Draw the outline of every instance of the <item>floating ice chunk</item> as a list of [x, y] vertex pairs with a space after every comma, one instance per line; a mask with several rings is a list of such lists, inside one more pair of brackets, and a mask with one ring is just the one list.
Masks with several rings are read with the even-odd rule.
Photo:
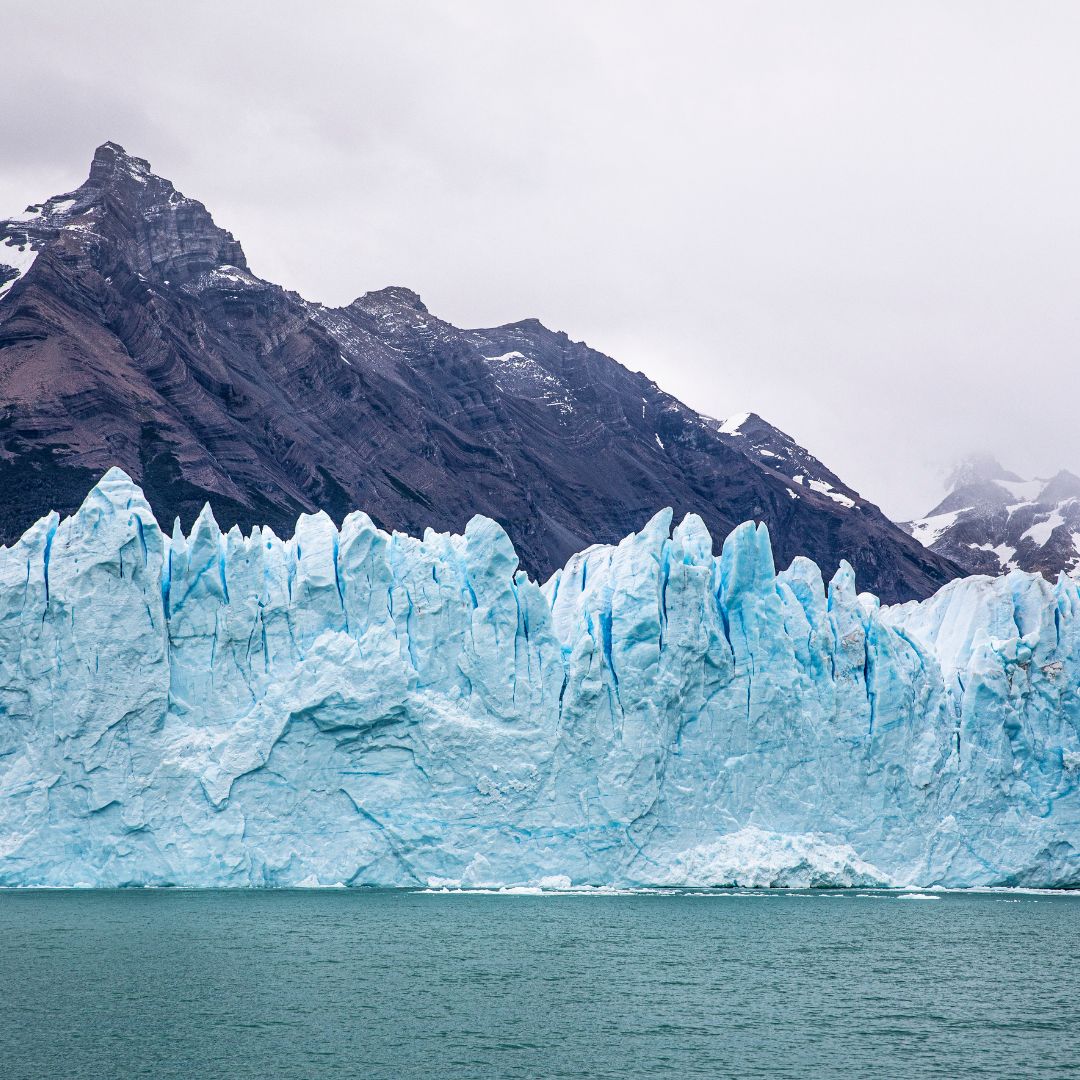
[[781, 835], [750, 826], [714, 841], [677, 854], [666, 874], [658, 883], [695, 887], [733, 886], [755, 888], [794, 888], [887, 886], [892, 883], [887, 875], [860, 858], [849, 844], [832, 842], [815, 835]]

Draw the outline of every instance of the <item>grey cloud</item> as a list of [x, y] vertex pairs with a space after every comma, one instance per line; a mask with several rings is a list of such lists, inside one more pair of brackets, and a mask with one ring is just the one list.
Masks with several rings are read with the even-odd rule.
[[465, 326], [536, 316], [646, 372], [691, 404], [716, 416], [752, 408], [784, 428], [895, 517], [929, 508], [951, 460], [972, 448], [991, 449], [1021, 472], [1080, 471], [1080, 434], [1072, 420], [1078, 333], [1080, 143], [1080, 70], [1074, 60], [1080, 9], [1069, 3], [522, 3], [190, 3], [175, 5], [40, 1], [5, 58], [7, 106], [0, 117], [0, 206], [13, 209], [81, 180], [95, 144], [115, 138], [207, 204], [244, 243], [254, 269], [314, 298], [336, 303], [391, 282], [416, 287], [435, 312]]

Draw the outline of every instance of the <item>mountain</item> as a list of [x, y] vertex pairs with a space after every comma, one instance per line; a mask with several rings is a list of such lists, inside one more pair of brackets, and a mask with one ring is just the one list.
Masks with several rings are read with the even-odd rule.
[[323, 508], [336, 519], [362, 506], [385, 528], [459, 530], [477, 512], [504, 523], [529, 573], [544, 579], [582, 546], [617, 541], [665, 506], [700, 513], [716, 536], [751, 517], [768, 523], [779, 560], [807, 554], [830, 571], [847, 557], [865, 585], [891, 601], [927, 595], [959, 572], [949, 560], [926, 550], [784, 435], [758, 418], [728, 425], [701, 415], [610, 358], [531, 319], [491, 329], [462, 330], [432, 315], [415, 293], [400, 286], [370, 293], [339, 309], [316, 304], [254, 275], [238, 242], [208, 212], [115, 143], [97, 148], [86, 183], [0, 224], [0, 338], [0, 492], [5, 508], [0, 539], [9, 543], [50, 507], [69, 513], [104, 469], [118, 464], [139, 481], [158, 517], [190, 524], [208, 499], [222, 524], [269, 524], [284, 535], [301, 512]]
[[497, 523], [477, 516], [459, 536], [428, 531], [422, 539], [379, 531], [365, 513], [349, 514], [339, 530], [325, 514], [301, 517], [288, 541], [267, 530], [221, 532], [208, 509], [188, 533], [163, 534], [140, 490], [117, 468], [102, 479], [72, 518], [45, 517], [0, 558], [0, 886], [302, 886], [344, 884], [390, 886], [777, 885], [1080, 885], [1080, 696], [1080, 583], [1028, 574], [956, 579], [928, 600], [883, 609], [843, 564], [828, 586], [806, 558], [776, 574], [767, 529], [747, 521], [724, 540], [720, 558], [701, 519], [661, 513], [615, 547], [589, 547], [541, 587], [520, 572], [513, 545]]
[[[728, 418], [722, 422], [712, 421], [718, 435], [729, 445], [752, 457], [756, 457], [769, 467], [804, 488], [819, 494], [844, 508], [870, 507], [856, 492], [845, 484], [822, 463], [787, 435], [754, 413], [745, 413]], [[790, 489], [795, 495], [800, 489]]]
[[930, 550], [949, 559], [969, 573], [998, 574], [1017, 568], [1055, 578], [1060, 572], [1071, 573], [1080, 569], [1080, 478], [1064, 469], [1049, 479], [1025, 480], [1004, 468], [992, 457], [974, 457], [961, 464], [950, 479], [950, 494], [925, 517], [902, 525]]

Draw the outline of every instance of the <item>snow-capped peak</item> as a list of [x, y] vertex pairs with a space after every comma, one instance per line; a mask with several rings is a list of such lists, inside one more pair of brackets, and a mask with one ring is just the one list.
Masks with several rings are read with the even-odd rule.
[[1072, 573], [1080, 569], [1080, 478], [1064, 469], [1049, 479], [1024, 479], [1002, 467], [994, 458], [984, 455], [964, 460], [950, 476], [951, 492], [926, 517], [909, 522], [903, 526], [926, 547], [953, 560], [970, 573], [999, 574], [1016, 568], [1043, 573], [1052, 578], [1062, 571]]

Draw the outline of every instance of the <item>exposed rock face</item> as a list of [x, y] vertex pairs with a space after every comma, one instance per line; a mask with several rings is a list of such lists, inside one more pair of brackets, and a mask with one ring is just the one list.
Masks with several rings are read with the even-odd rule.
[[768, 523], [779, 559], [808, 554], [830, 572], [845, 557], [887, 601], [926, 595], [958, 572], [948, 560], [926, 550], [825, 469], [795, 471], [814, 458], [761, 420], [753, 441], [695, 412], [613, 360], [532, 320], [486, 330], [460, 330], [437, 318], [407, 289], [390, 287], [337, 310], [314, 304], [252, 274], [239, 244], [205, 210], [113, 143], [98, 149], [86, 184], [0, 224], [0, 496], [5, 500], [0, 539], [9, 543], [48, 508], [69, 513], [104, 469], [118, 464], [140, 481], [158, 517], [191, 523], [208, 498], [223, 525], [265, 523], [286, 534], [300, 512], [324, 509], [335, 519], [362, 505], [386, 528], [460, 530], [475, 512], [503, 522], [529, 572], [543, 578], [588, 543], [617, 541], [664, 506], [701, 514], [715, 536], [752, 517]]
[[926, 516], [903, 526], [932, 551], [947, 557], [969, 573], [997, 575], [1015, 569], [1041, 573], [1052, 580], [1061, 572], [1074, 573], [1080, 568], [1080, 478], [1064, 469], [1049, 479], [1026, 480], [1007, 470], [992, 458], [982, 457], [966, 460], [953, 474], [950, 494]]
[[542, 588], [519, 571], [512, 543], [496, 522], [475, 517], [462, 534], [386, 535], [363, 512], [348, 515], [339, 531], [325, 514], [301, 517], [287, 542], [265, 529], [221, 533], [208, 509], [188, 534], [163, 535], [140, 491], [118, 470], [110, 471], [71, 519], [48, 515], [0, 558], [0, 885], [542, 884], [711, 885], [1080, 885], [1080, 586], [1021, 573], [954, 580], [927, 601], [882, 609], [843, 564], [827, 587], [809, 559], [776, 573], [766, 528], [747, 522], [726, 538], [719, 558], [700, 518], [689, 516], [673, 529], [669, 510], [617, 545], [581, 551]]

